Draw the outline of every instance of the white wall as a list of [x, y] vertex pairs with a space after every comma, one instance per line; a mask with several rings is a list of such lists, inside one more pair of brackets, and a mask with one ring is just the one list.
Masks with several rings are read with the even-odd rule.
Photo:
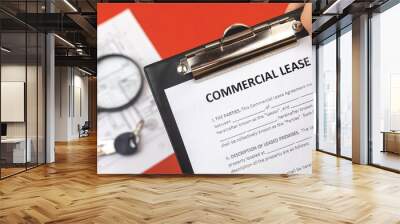
[[70, 78], [68, 74], [69, 69], [66, 67], [56, 67], [55, 70], [55, 114], [54, 112], [55, 118], [55, 141], [64, 141], [68, 140], [68, 118], [69, 114], [68, 109], [69, 105], [68, 104], [69, 97], [68, 94], [68, 90], [70, 82]]
[[[31, 77], [32, 73], [36, 78], [36, 66], [29, 66], [14, 64], [6, 64], [1, 66], [1, 82], [11, 82], [15, 81], [20, 82], [26, 82], [25, 77], [27, 71], [28, 75], [27, 99], [27, 107], [28, 132], [28, 136], [34, 132], [36, 136], [36, 128], [37, 118], [36, 109], [37, 105], [36, 80]], [[8, 137], [25, 137], [25, 130], [26, 122], [7, 122], [7, 133]], [[1, 110], [7, 110], [7, 108], [1, 108]], [[39, 105], [40, 108], [43, 105]]]
[[[11, 64], [7, 64], [9, 65], [2, 65], [1, 68], [1, 81], [16, 81], [25, 82], [26, 69], [25, 65]], [[25, 122], [9, 122], [11, 123], [7, 123], [7, 136], [10, 137], [25, 137]], [[6, 110], [6, 108], [1, 108], [1, 110]], [[33, 67], [28, 67], [28, 71], [29, 70]]]
[[56, 67], [55, 88], [55, 139], [57, 141], [67, 141], [76, 139], [79, 137], [78, 128], [78, 124], [83, 125], [88, 119], [88, 78], [81, 72], [78, 69], [70, 67]]
[[[43, 89], [44, 85], [44, 75], [42, 72], [42, 67], [20, 64], [15, 63], [13, 64], [3, 64], [1, 67], [1, 82], [24, 82], [26, 86], [26, 108], [24, 101], [20, 112], [27, 115], [27, 119], [20, 122], [7, 122], [7, 137], [12, 138], [25, 138], [26, 135], [29, 140], [30, 146], [32, 153], [32, 161], [35, 162], [37, 157], [40, 163], [44, 162], [45, 139], [44, 138], [45, 132], [44, 128], [45, 124], [44, 115], [44, 101], [45, 97], [44, 94], [45, 90]], [[9, 107], [2, 107], [1, 110], [13, 113], [13, 111], [6, 111], [13, 109]], [[7, 98], [7, 96], [2, 95], [2, 98]]]
[[78, 132], [77, 126], [78, 124], [83, 125], [85, 121], [88, 121], [88, 76], [84, 77], [78, 70], [79, 74], [80, 75], [76, 75], [76, 71], [75, 69], [74, 82], [74, 93], [72, 94], [76, 94], [73, 97], [75, 101], [74, 104], [74, 108], [72, 109], [73, 113], [72, 126], [71, 134], [77, 137], [79, 133]]
[[24, 119], [25, 87], [25, 82], [9, 82], [1, 81], [1, 108], [3, 108], [1, 111], [1, 122], [24, 122], [25, 118]]

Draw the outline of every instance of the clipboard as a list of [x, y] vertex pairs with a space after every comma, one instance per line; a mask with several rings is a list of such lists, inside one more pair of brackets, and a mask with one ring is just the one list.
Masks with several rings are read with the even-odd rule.
[[251, 27], [241, 24], [234, 24], [226, 29], [222, 38], [203, 45], [166, 59], [149, 65], [144, 68], [145, 74], [154, 97], [170, 140], [182, 171], [185, 174], [193, 174], [194, 171], [191, 164], [175, 119], [166, 95], [165, 89], [172, 87], [192, 79], [200, 79], [215, 72], [249, 60], [257, 57], [296, 43], [298, 39], [308, 36], [307, 32], [302, 26], [300, 19], [302, 8], [296, 10], [274, 18]]

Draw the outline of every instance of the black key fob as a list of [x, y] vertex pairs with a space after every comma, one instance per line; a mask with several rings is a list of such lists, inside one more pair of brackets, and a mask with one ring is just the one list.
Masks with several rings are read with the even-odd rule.
[[137, 139], [134, 133], [132, 132], [127, 132], [122, 134], [121, 134], [115, 139], [114, 144], [115, 150], [118, 154], [125, 155], [131, 155], [138, 151], [137, 143]]

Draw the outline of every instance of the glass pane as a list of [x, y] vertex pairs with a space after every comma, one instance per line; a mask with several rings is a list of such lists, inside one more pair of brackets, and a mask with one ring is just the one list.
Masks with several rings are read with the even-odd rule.
[[[26, 102], [27, 106], [27, 146], [28, 144], [27, 150], [31, 151], [30, 156], [30, 161], [28, 161], [27, 166], [29, 168], [37, 166], [38, 160], [37, 134], [38, 130], [38, 106], [37, 108], [38, 102], [38, 49], [38, 35], [36, 30], [27, 29], [27, 34], [27, 96]], [[38, 6], [37, 1], [31, 1], [27, 2], [27, 6], [26, 13], [38, 13]], [[29, 18], [33, 24], [38, 22], [33, 20], [37, 20], [38, 17]]]
[[352, 156], [352, 33], [350, 29], [349, 31], [341, 35], [340, 40], [340, 70], [341, 68], [340, 77], [340, 109], [341, 131], [341, 155], [351, 158]]
[[37, 64], [38, 63], [37, 50], [38, 40], [36, 32], [29, 32], [27, 34], [28, 42], [27, 69], [27, 93], [26, 97], [27, 109], [27, 143], [28, 145], [27, 150], [31, 152], [30, 154], [30, 159], [27, 164], [28, 168], [33, 167], [37, 165], [37, 156], [38, 158], [37, 149], [37, 134], [38, 130], [37, 119], [37, 102], [37, 89], [37, 75], [38, 71]]
[[319, 46], [318, 51], [318, 146], [320, 150], [326, 151], [332, 153], [336, 153], [336, 42], [334, 37], [333, 40]]
[[1, 122], [2, 126], [1, 153], [1, 170], [2, 178], [25, 170], [26, 162], [30, 160], [30, 151], [26, 152], [26, 136], [25, 103], [26, 81], [26, 32], [2, 32], [1, 37], [1, 44], [3, 48], [8, 50], [1, 50], [1, 105]]
[[39, 37], [38, 44], [38, 61], [39, 59], [38, 68], [38, 141], [37, 146], [38, 144], [38, 164], [42, 164], [45, 163], [45, 79], [45, 56], [46, 58], [45, 49], [45, 35], [39, 32], [38, 39]]
[[400, 112], [399, 108], [400, 88], [400, 70], [398, 56], [398, 52], [400, 52], [400, 45], [398, 40], [400, 39], [400, 33], [393, 30], [393, 27], [397, 27], [400, 20], [400, 3], [384, 12], [373, 16], [371, 20], [372, 32], [372, 49], [371, 99], [371, 119], [372, 123], [371, 127], [372, 141], [372, 163], [393, 169], [400, 170]]

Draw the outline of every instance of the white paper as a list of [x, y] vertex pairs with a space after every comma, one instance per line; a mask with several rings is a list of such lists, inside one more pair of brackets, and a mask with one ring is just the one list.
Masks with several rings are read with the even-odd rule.
[[[314, 125], [314, 84], [311, 65], [284, 75], [278, 72], [287, 64], [306, 58], [311, 62], [311, 38], [307, 37], [300, 40], [297, 46], [282, 51], [218, 73], [204, 80], [191, 80], [165, 90], [171, 108], [190, 160], [194, 173], [209, 174], [242, 173], [258, 174], [305, 173], [311, 173], [312, 153], [315, 143], [313, 131]], [[211, 93], [237, 83], [270, 71], [275, 70], [277, 78], [275, 78], [211, 102], [207, 102], [207, 93]]]
[[[140, 135], [139, 151], [131, 156], [124, 156], [117, 154], [98, 156], [98, 173], [105, 174], [115, 173], [120, 174], [132, 174], [141, 173], [150, 168], [173, 153], [173, 149], [169, 140], [147, 82], [145, 80], [142, 93], [134, 106], [118, 112], [110, 113], [98, 113], [98, 147], [110, 147], [106, 151], [114, 151], [113, 146], [114, 139], [120, 134], [129, 131], [133, 131], [140, 119], [138, 112], [143, 118], [145, 123]], [[162, 60], [135, 18], [129, 10], [127, 10], [102, 24], [98, 28], [98, 57], [108, 54], [122, 54], [128, 56], [137, 63], [142, 68], [147, 65], [160, 60]], [[101, 84], [102, 80], [98, 80], [98, 96], [102, 94]]]

